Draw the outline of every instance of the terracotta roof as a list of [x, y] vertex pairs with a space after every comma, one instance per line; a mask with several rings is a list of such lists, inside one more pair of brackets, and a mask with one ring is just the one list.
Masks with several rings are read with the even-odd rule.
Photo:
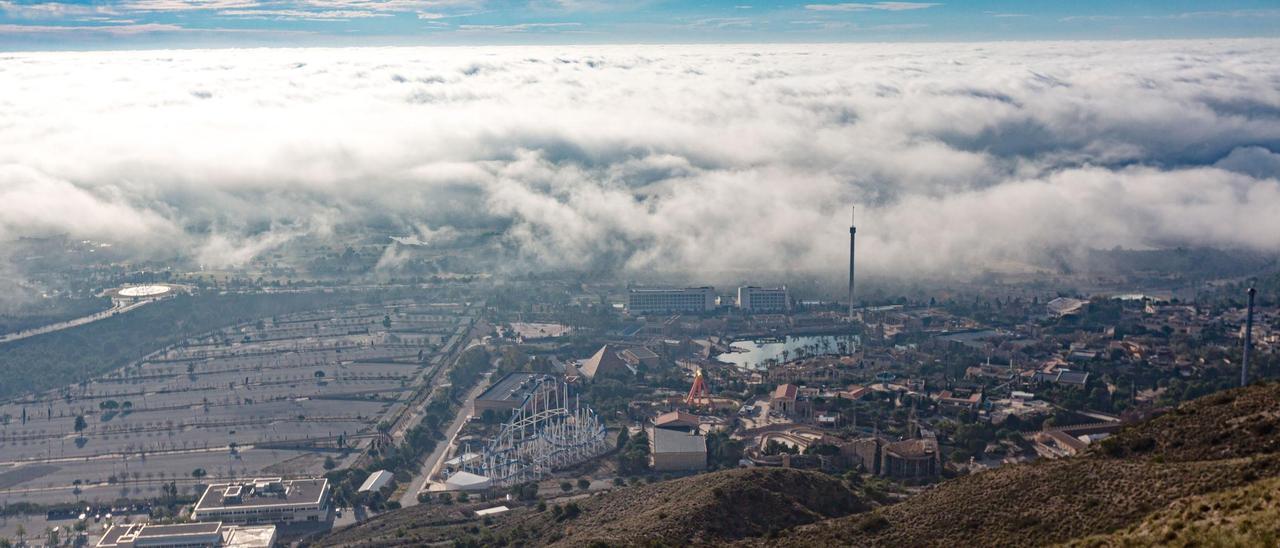
[[931, 457], [937, 454], [937, 444], [934, 439], [912, 439], [889, 443], [886, 447], [886, 451], [902, 458], [916, 458]]
[[700, 424], [699, 416], [682, 411], [673, 411], [659, 415], [653, 420], [656, 427], [696, 427]]
[[798, 392], [798, 387], [791, 384], [781, 384], [774, 390], [773, 398], [778, 399], [784, 399], [793, 400], [797, 398]]

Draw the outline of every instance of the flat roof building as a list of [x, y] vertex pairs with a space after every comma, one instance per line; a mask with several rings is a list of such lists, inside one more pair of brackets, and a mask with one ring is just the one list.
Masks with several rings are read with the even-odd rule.
[[273, 523], [280, 524], [303, 521], [326, 521], [329, 517], [328, 497], [330, 488], [327, 478], [288, 480], [277, 478], [264, 478], [241, 482], [225, 483], [216, 483], [209, 485], [194, 507], [191, 517], [200, 521], [217, 521], [241, 524]]
[[662, 428], [650, 428], [651, 460], [655, 471], [698, 471], [705, 470], [707, 465], [707, 458], [706, 441], [704, 436], [681, 431]]
[[699, 313], [713, 310], [716, 306], [716, 296], [713, 286], [692, 288], [657, 288], [629, 289], [627, 309], [632, 314], [675, 312]]
[[380, 470], [371, 474], [363, 483], [359, 488], [357, 492], [377, 492], [388, 485], [393, 480], [393, 474], [386, 470]]
[[503, 377], [477, 396], [473, 403], [473, 414], [478, 415], [487, 410], [492, 410], [496, 412], [509, 411], [518, 407], [522, 404], [529, 390], [534, 384], [534, 380], [540, 374], [523, 372], [514, 372]]
[[224, 525], [220, 522], [208, 522], [165, 525], [154, 525], [145, 523], [111, 526], [95, 546], [99, 548], [205, 548], [271, 548], [276, 542], [276, 529], [275, 525], [255, 526]]
[[738, 308], [749, 313], [763, 312], [770, 313], [786, 312], [790, 310], [790, 300], [786, 286], [774, 288], [744, 286], [738, 288], [737, 299]]

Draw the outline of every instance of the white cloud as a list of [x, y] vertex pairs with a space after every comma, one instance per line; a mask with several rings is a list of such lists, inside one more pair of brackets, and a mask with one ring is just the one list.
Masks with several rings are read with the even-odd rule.
[[[136, 24], [126, 23], [124, 24], [89, 25], [41, 25], [19, 24], [0, 24], [0, 34], [22, 35], [43, 34], [83, 35], [88, 34], [103, 34], [113, 36], [126, 36], [142, 34], [174, 32], [185, 32], [190, 30], [179, 25], [163, 23], [144, 23]], [[208, 29], [209, 32], [214, 32], [218, 29]]]
[[460, 31], [474, 32], [478, 31], [489, 32], [523, 32], [580, 27], [582, 23], [572, 22], [550, 22], [548, 23], [525, 23], [501, 25], [490, 25], [468, 24], [458, 25], [457, 28]]
[[922, 45], [723, 46], [298, 49], [8, 54], [0, 65], [0, 239], [60, 232], [131, 243], [213, 265], [234, 265], [301, 237], [323, 238], [375, 222], [398, 235], [481, 227], [501, 232], [510, 249], [536, 265], [618, 269], [631, 273], [692, 272], [705, 277], [760, 270], [837, 274], [844, 263], [847, 206], [859, 203], [861, 268], [871, 277], [967, 275], [990, 268], [1029, 269], [1045, 263], [1046, 255], [1092, 248], [1214, 245], [1280, 253], [1280, 62], [1280, 42], [1270, 41], [1090, 43], [1086, 42]]
[[157, 11], [161, 12], [178, 11], [209, 10], [220, 10], [238, 8], [249, 8], [259, 5], [259, 0], [128, 0], [118, 4], [123, 11]]
[[223, 10], [216, 13], [220, 15], [241, 18], [261, 19], [265, 18], [281, 20], [337, 21], [356, 19], [380, 17], [389, 17], [393, 14], [363, 10], [318, 10], [314, 11], [300, 10]]
[[82, 19], [107, 15], [114, 15], [119, 13], [110, 6], [77, 4], [57, 2], [18, 3], [8, 0], [0, 0], [0, 11], [11, 17], [26, 19]]
[[805, 9], [813, 11], [851, 12], [860, 11], [907, 11], [925, 9], [942, 5], [938, 3], [908, 2], [879, 2], [865, 3], [861, 2], [853, 3], [847, 2], [845, 3], [819, 4], [811, 4], [805, 5]]

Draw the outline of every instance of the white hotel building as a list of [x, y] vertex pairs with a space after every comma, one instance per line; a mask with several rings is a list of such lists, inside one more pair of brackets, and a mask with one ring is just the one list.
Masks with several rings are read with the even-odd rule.
[[695, 288], [671, 288], [663, 289], [655, 288], [629, 289], [627, 309], [631, 314], [683, 312], [688, 313], [699, 313], [713, 310], [716, 306], [716, 295], [713, 287], [697, 287]]
[[790, 309], [790, 302], [788, 292], [785, 286], [774, 288], [770, 288], [750, 286], [738, 287], [737, 304], [740, 309], [747, 312], [784, 313]]

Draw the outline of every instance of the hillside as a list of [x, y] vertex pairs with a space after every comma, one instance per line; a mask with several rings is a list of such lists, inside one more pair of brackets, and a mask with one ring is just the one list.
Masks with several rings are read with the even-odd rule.
[[584, 502], [578, 518], [559, 523], [547, 516], [528, 521], [525, 527], [542, 533], [542, 537], [556, 545], [576, 546], [602, 541], [610, 545], [661, 544], [674, 546], [715, 544], [740, 538], [767, 535], [795, 526], [865, 510], [866, 506], [841, 480], [825, 474], [789, 469], [739, 469], [697, 476], [622, 490]]
[[1097, 535], [1066, 543], [1069, 548], [1115, 548], [1137, 546], [1160, 546], [1181, 547], [1204, 546], [1280, 546], [1280, 478], [1270, 478], [1243, 487], [1181, 500], [1160, 511], [1154, 513], [1139, 523], [1108, 535]]
[[500, 520], [493, 530], [459, 525], [460, 511], [436, 506], [419, 506], [387, 514], [324, 538], [320, 545], [405, 546], [449, 538], [486, 544], [521, 541], [536, 545], [578, 546], [601, 542], [611, 545], [655, 544], [660, 545], [715, 545], [750, 536], [760, 536], [792, 527], [865, 510], [866, 506], [841, 480], [822, 473], [787, 469], [736, 469], [622, 489], [605, 494], [573, 500], [577, 512], [554, 511], [556, 504], [541, 512], [534, 508], [518, 509]]
[[479, 543], [580, 546], [603, 543], [609, 545], [880, 546], [1023, 546], [1070, 543], [1074, 546], [1140, 546], [1187, 543], [1223, 535], [1247, 545], [1275, 545], [1280, 460], [1280, 384], [1268, 383], [1211, 395], [1124, 430], [1081, 457], [1012, 466], [950, 480], [898, 504], [870, 509], [853, 487], [828, 474], [784, 469], [733, 470], [629, 488], [575, 501], [579, 511], [572, 518], [562, 511], [519, 509], [485, 527], [455, 510], [446, 518], [437, 507], [389, 514], [326, 538], [325, 543], [388, 546], [448, 538]]
[[1280, 384], [1272, 383], [1213, 395], [1187, 403], [1171, 412], [1123, 431], [1084, 457], [1002, 468], [949, 481], [930, 491], [903, 502], [862, 515], [830, 520], [792, 530], [769, 544], [808, 545], [839, 542], [845, 544], [878, 546], [897, 545], [928, 546], [957, 545], [1020, 546], [1064, 542], [1092, 535], [1109, 533], [1143, 521], [1148, 515], [1187, 498], [1248, 486], [1260, 479], [1280, 476], [1280, 430], [1273, 427], [1280, 410]]

